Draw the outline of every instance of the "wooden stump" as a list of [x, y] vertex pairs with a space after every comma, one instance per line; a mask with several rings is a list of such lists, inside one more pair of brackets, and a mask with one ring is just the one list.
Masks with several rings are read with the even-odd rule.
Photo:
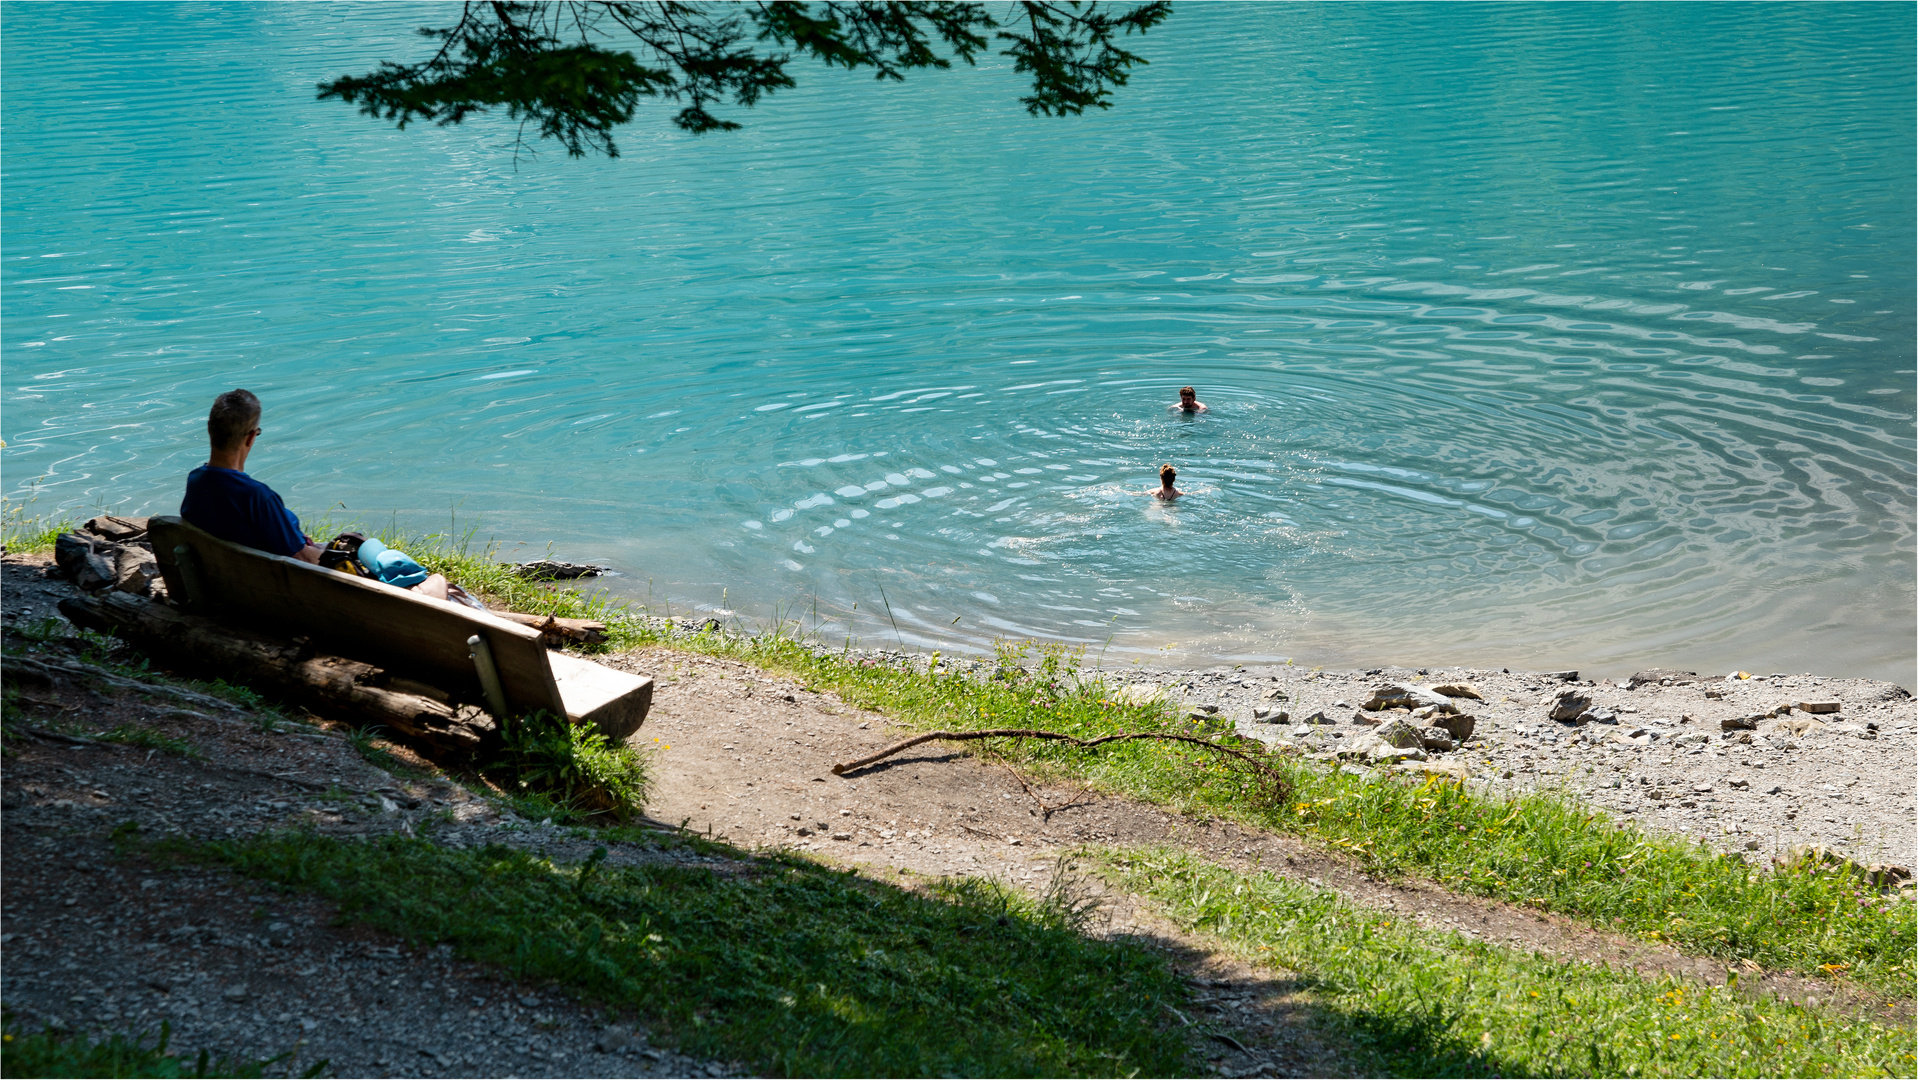
[[443, 691], [404, 679], [372, 665], [335, 656], [317, 655], [305, 639], [280, 640], [233, 627], [124, 592], [108, 592], [96, 597], [71, 597], [58, 604], [62, 614], [77, 626], [115, 635], [177, 669], [246, 685], [357, 724], [378, 724], [430, 749], [461, 755], [473, 754], [497, 734], [497, 725], [481, 708], [451, 700]]

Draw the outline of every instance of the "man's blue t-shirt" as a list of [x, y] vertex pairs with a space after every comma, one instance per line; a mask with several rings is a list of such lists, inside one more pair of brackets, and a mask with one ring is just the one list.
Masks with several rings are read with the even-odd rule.
[[179, 516], [220, 539], [280, 555], [294, 555], [307, 544], [297, 519], [273, 490], [245, 473], [207, 464], [190, 472]]

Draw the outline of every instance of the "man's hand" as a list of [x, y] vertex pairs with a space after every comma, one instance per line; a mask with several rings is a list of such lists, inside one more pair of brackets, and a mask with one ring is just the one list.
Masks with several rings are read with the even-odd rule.
[[294, 554], [294, 557], [311, 564], [318, 565], [323, 551], [322, 547], [310, 543]]

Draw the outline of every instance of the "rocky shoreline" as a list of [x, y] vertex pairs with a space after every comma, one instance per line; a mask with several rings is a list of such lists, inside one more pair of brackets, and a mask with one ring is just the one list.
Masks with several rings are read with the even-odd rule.
[[[1665, 668], [1642, 672], [1625, 681], [1580, 680], [1576, 671], [1392, 667], [1337, 671], [1278, 665], [1164, 669], [1130, 665], [1090, 671], [1137, 699], [1161, 697], [1188, 711], [1195, 722], [1223, 728], [1367, 777], [1391, 771], [1449, 774], [1490, 791], [1557, 790], [1614, 815], [1761, 862], [1815, 847], [1864, 865], [1918, 866], [1918, 795], [1909, 779], [1918, 760], [1918, 701], [1907, 688], [1883, 681], [1782, 673], [1708, 676]], [[907, 650], [852, 650], [853, 657], [921, 668], [939, 655]], [[649, 619], [670, 638], [720, 630], [716, 620]], [[997, 665], [989, 659], [939, 657], [942, 668], [988, 678]], [[1450, 685], [1476, 696], [1437, 694]]]

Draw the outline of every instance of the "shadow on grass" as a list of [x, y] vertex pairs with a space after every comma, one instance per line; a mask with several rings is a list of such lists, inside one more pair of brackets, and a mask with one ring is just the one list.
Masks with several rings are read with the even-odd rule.
[[557, 983], [588, 1002], [634, 1014], [687, 1052], [748, 1063], [753, 1070], [794, 1075], [1178, 1075], [1192, 1070], [1186, 1033], [1172, 1017], [1188, 991], [1161, 951], [1135, 940], [1104, 941], [1082, 933], [1070, 906], [1041, 903], [990, 882], [964, 878], [907, 889], [789, 857], [753, 857], [736, 852], [700, 865], [681, 860], [611, 867], [599, 852], [581, 864], [561, 865], [517, 849], [451, 850], [423, 840], [393, 837], [370, 843], [284, 832], [210, 844], [165, 844], [156, 853], [224, 864], [244, 875], [326, 897], [339, 905], [343, 918], [397, 934], [415, 944], [448, 943], [467, 958], [500, 966], [516, 978]]

